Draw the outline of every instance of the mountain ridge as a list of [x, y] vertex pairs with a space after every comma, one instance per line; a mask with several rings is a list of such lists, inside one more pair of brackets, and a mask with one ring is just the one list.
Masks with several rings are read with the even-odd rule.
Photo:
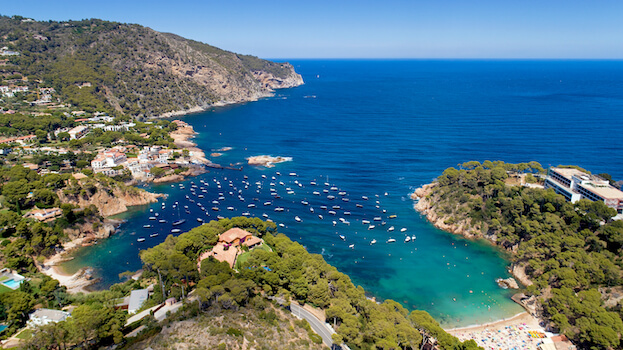
[[108, 108], [108, 112], [118, 115], [133, 115], [151, 117], [203, 110], [211, 106], [255, 100], [272, 95], [275, 89], [293, 87], [303, 84], [302, 78], [289, 63], [277, 63], [220, 49], [210, 45], [169, 33], [162, 33], [137, 24], [127, 24], [93, 19], [78, 21], [57, 22], [53, 21], [45, 22], [29, 21], [17, 16], [10, 17], [0, 16], [0, 45], [20, 54], [7, 57], [2, 68], [5, 77], [16, 71], [55, 89], [72, 104], [88, 111]]

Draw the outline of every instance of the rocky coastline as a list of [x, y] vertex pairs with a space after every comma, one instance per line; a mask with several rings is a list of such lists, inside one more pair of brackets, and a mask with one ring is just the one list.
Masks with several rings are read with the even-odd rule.
[[[110, 191], [100, 189], [92, 196], [75, 198], [66, 195], [59, 191], [58, 195], [62, 202], [69, 203], [85, 208], [91, 205], [95, 205], [101, 215], [105, 217], [103, 225], [94, 230], [92, 223], [86, 223], [81, 227], [65, 230], [70, 240], [63, 245], [54, 255], [37, 264], [39, 271], [59, 281], [61, 285], [66, 286], [69, 293], [89, 293], [88, 287], [98, 281], [92, 277], [92, 270], [88, 267], [84, 267], [73, 274], [67, 274], [58, 266], [72, 258], [67, 258], [68, 253], [80, 247], [96, 244], [98, 240], [110, 237], [123, 221], [108, 219], [107, 217], [127, 211], [128, 206], [144, 205], [158, 201], [162, 194], [156, 194], [133, 187], [123, 189], [117, 187]], [[211, 104], [196, 106], [186, 110], [173, 111], [153, 118], [164, 118], [202, 112], [212, 107], [258, 100], [260, 98], [272, 96], [275, 89], [295, 87], [304, 84], [301, 76], [290, 66], [291, 74], [285, 79], [277, 78], [267, 72], [254, 72], [254, 76], [262, 85], [264, 89], [244, 98], [228, 101], [221, 101]], [[170, 175], [154, 180], [155, 183], [183, 181], [186, 176], [196, 176], [207, 172], [205, 166], [218, 166], [206, 158], [205, 152], [190, 140], [198, 134], [190, 124], [179, 122], [178, 129], [170, 133], [177, 147], [188, 149], [191, 163], [188, 170], [179, 174]], [[276, 157], [268, 163], [292, 160], [283, 157]], [[217, 151], [229, 151], [231, 147], [226, 147]]]
[[198, 105], [187, 109], [171, 111], [155, 116], [149, 117], [152, 119], [169, 118], [179, 116], [183, 116], [203, 112], [215, 107], [220, 107], [235, 104], [256, 101], [260, 99], [274, 96], [274, 90], [296, 87], [304, 84], [301, 74], [296, 73], [292, 65], [284, 63], [283, 65], [289, 69], [288, 77], [282, 78], [265, 71], [256, 71], [252, 72], [253, 78], [260, 84], [259, 88], [252, 92], [247, 94], [231, 91], [228, 99], [223, 99], [215, 102]]
[[[450, 216], [446, 216], [438, 215], [434, 198], [434, 191], [438, 184], [434, 182], [416, 189], [410, 196], [415, 202], [414, 209], [424, 216], [437, 228], [450, 233], [460, 235], [468, 239], [475, 239], [484, 238], [493, 245], [498, 246], [496, 242], [496, 237], [491, 235], [482, 235], [479, 227], [474, 227], [469, 218], [456, 221], [450, 220]], [[524, 265], [512, 263], [509, 270], [513, 277], [513, 281], [500, 279], [507, 288], [516, 289], [521, 287], [515, 282], [518, 281], [524, 286], [529, 286], [533, 284], [526, 273]], [[523, 302], [513, 297], [513, 300], [526, 309], [533, 317], [537, 317], [534, 308], [530, 308]]]
[[102, 216], [107, 217], [127, 211], [129, 206], [144, 205], [151, 203], [157, 202], [159, 198], [165, 195], [148, 192], [137, 188], [130, 187], [124, 188], [116, 187], [112, 189], [105, 189], [98, 185], [98, 189], [92, 196], [70, 196], [65, 194], [61, 191], [56, 192], [63, 203], [69, 203], [77, 206], [81, 208], [85, 208], [94, 205]]
[[92, 222], [85, 222], [84, 224], [64, 230], [70, 240], [62, 244], [62, 248], [58, 249], [56, 253], [39, 263], [34, 259], [37, 268], [40, 272], [58, 280], [60, 284], [66, 287], [68, 292], [72, 294], [81, 293], [89, 293], [88, 287], [97, 282], [97, 279], [93, 279], [92, 272], [89, 267], [84, 267], [72, 274], [67, 274], [58, 266], [64, 262], [73, 259], [66, 257], [70, 252], [81, 247], [90, 245], [97, 244], [98, 240], [109, 238], [123, 221], [122, 220], [104, 219], [101, 225], [95, 229]]

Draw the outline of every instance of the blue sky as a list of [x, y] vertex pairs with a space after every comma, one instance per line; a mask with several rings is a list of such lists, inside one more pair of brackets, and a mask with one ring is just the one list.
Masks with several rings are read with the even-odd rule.
[[20, 15], [40, 20], [59, 20], [95, 18], [128, 23], [137, 23], [164, 32], [170, 32], [232, 51], [267, 58], [616, 58], [623, 58], [623, 1], [555, 0], [448, 0], [412, 1], [392, 0], [379, 1], [363, 0], [260, 1], [240, 0], [201, 1], [65, 0], [48, 1], [29, 0], [7, 1], [0, 3], [0, 15]]

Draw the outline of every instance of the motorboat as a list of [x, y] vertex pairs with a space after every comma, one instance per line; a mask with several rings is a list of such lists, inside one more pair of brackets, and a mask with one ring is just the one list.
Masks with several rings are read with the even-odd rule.
[[177, 220], [172, 223], [173, 226], [177, 226], [182, 224], [186, 222], [186, 220], [184, 219], [179, 219], [181, 220]]

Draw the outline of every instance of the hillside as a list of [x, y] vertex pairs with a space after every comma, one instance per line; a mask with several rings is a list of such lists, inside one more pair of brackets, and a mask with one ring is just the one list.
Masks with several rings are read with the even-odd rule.
[[40, 22], [25, 20], [19, 16], [9, 17], [0, 16], [0, 47], [7, 47], [10, 52], [19, 53], [0, 56], [0, 71], [3, 81], [1, 85], [6, 85], [22, 77], [20, 84], [35, 84], [39, 87], [53, 87], [67, 101], [87, 111], [104, 110], [116, 115], [156, 116], [174, 112], [204, 109], [212, 105], [248, 101], [268, 96], [276, 89], [301, 85], [303, 81], [290, 64], [270, 62], [253, 56], [241, 55], [172, 34], [158, 32], [140, 25], [109, 22], [95, 19], [63, 22]]
[[328, 349], [322, 343], [321, 338], [315, 334], [304, 320], [298, 320], [291, 314], [285, 310], [277, 308], [272, 304], [260, 297], [256, 297], [251, 301], [249, 306], [235, 310], [229, 310], [216, 307], [200, 311], [193, 303], [188, 308], [190, 312], [182, 313], [166, 323], [162, 326], [140, 335], [132, 344], [128, 344], [127, 349], [200, 349]]

